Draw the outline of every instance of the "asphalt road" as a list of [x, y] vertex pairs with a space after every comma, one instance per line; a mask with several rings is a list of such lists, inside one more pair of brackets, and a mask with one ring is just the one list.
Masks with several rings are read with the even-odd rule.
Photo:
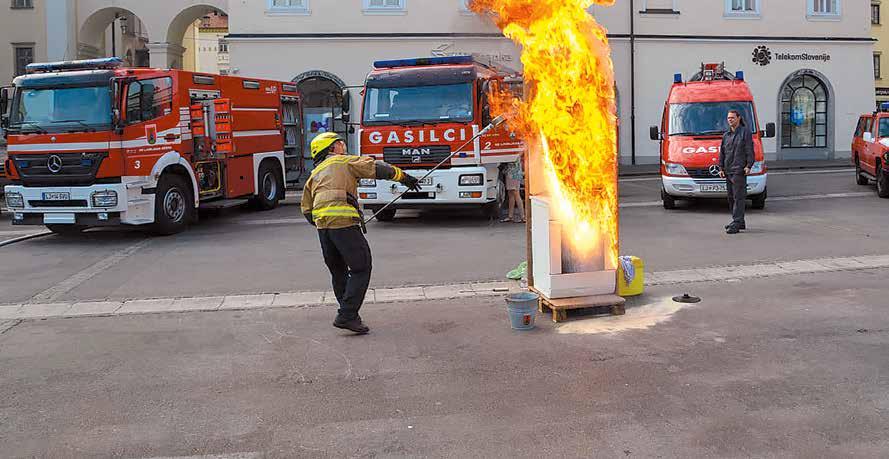
[[[363, 313], [374, 328], [370, 336], [349, 338], [331, 328], [328, 308], [241, 311], [25, 321], [0, 334], [0, 440], [4, 457], [172, 457], [225, 458], [424, 457], [745, 458], [886, 457], [889, 453], [889, 378], [889, 311], [886, 307], [886, 269], [651, 289], [644, 300], [632, 302], [625, 317], [576, 320], [559, 327], [540, 319], [537, 331], [522, 333], [508, 329], [502, 299], [375, 305]], [[689, 287], [705, 301], [685, 308], [662, 299]]]
[[[101, 230], [71, 240], [53, 235], [0, 248], [0, 303], [9, 303], [197, 296], [323, 290], [329, 287], [328, 273], [322, 263], [316, 233], [300, 216], [298, 206], [292, 202], [266, 214], [239, 209], [204, 217], [200, 224], [183, 234], [165, 238], [152, 238], [136, 230]], [[729, 220], [722, 201], [694, 203], [669, 212], [659, 206], [657, 177], [630, 178], [621, 181], [621, 252], [641, 256], [654, 271], [830, 256], [848, 256], [889, 253], [889, 235], [885, 232], [887, 201], [877, 198], [872, 187], [856, 186], [849, 171], [819, 173], [780, 173], [770, 177], [770, 200], [765, 211], [750, 211], [748, 233], [733, 237], [723, 234], [722, 227]], [[392, 223], [372, 223], [368, 229], [374, 256], [373, 287], [424, 285], [500, 279], [525, 258], [525, 235], [523, 225], [493, 223], [473, 213], [422, 214], [406, 213]], [[39, 230], [31, 227], [12, 227], [5, 213], [0, 221], [0, 240]]]

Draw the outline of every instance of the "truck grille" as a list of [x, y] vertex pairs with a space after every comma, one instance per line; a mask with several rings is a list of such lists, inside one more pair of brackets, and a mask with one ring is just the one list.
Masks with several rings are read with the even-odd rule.
[[88, 204], [86, 200], [29, 200], [29, 205], [36, 208], [57, 207], [71, 208], [78, 207], [88, 207]]
[[444, 145], [437, 146], [403, 147], [387, 147], [383, 149], [384, 159], [387, 163], [406, 168], [417, 168], [433, 166], [445, 159], [451, 154], [450, 146]]
[[59, 184], [70, 185], [90, 185], [94, 183], [96, 175], [103, 160], [108, 156], [108, 152], [92, 152], [90, 153], [49, 153], [17, 155], [11, 157], [24, 185], [29, 186], [50, 186]]
[[709, 169], [703, 169], [687, 168], [686, 170], [691, 178], [702, 179], [717, 179], [719, 178], [718, 174], [714, 176], [710, 173]]

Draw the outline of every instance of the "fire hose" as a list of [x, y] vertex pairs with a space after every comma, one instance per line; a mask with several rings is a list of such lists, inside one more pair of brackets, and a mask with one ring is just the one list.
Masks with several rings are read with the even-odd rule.
[[[500, 115], [495, 118], [483, 129], [458, 148], [426, 173], [426, 174], [417, 180], [421, 182], [427, 178], [438, 169], [457, 154], [461, 152], [461, 150], [480, 137], [488, 133], [492, 130], [501, 125], [506, 119], [504, 115]], [[362, 226], [363, 226], [375, 219], [379, 214], [399, 200], [404, 194], [404, 193], [399, 194], [384, 206], [375, 212], [372, 216], [367, 219], [362, 221]]]

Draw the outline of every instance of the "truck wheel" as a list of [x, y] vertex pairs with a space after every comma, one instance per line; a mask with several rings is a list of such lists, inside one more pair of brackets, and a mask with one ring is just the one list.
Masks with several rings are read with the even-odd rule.
[[767, 189], [760, 194], [752, 197], [752, 208], [754, 209], [761, 210], [765, 208], [766, 201], [767, 197]]
[[501, 176], [498, 180], [498, 187], [496, 200], [485, 204], [482, 209], [484, 216], [490, 219], [499, 219], [507, 202], [507, 192], [505, 182]]
[[258, 185], [257, 196], [252, 199], [252, 205], [256, 208], [263, 211], [274, 209], [278, 206], [284, 185], [283, 185], [280, 170], [272, 163], [267, 161], [260, 165], [258, 172]]
[[862, 173], [859, 162], [856, 157], [855, 165], [856, 181], [858, 185], [868, 185], [869, 183], [869, 179], [863, 176]]
[[46, 225], [48, 230], [58, 235], [65, 237], [70, 237], [77, 236], [83, 233], [83, 231], [87, 229], [87, 226], [83, 225], [55, 224], [50, 225]]
[[877, 181], [877, 193], [879, 197], [884, 198], [889, 198], [889, 172], [883, 170], [881, 165], [879, 165], [876, 172]]
[[663, 188], [661, 192], [661, 196], [663, 203], [663, 207], [668, 210], [676, 209], [676, 202], [675, 198], [667, 193]]
[[387, 208], [378, 214], [376, 218], [378, 221], [385, 222], [392, 222], [396, 215], [398, 209], [391, 208]]
[[159, 235], [171, 235], [184, 231], [193, 219], [195, 212], [192, 189], [184, 178], [178, 175], [168, 173], [161, 176], [156, 190], [155, 201], [155, 222], [152, 228], [153, 232]]

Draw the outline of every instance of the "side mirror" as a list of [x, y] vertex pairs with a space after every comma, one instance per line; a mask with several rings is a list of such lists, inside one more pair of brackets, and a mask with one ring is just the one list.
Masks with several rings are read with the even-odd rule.
[[776, 137], [776, 124], [771, 122], [766, 124], [765, 136], [763, 137], [768, 138], [772, 138]]
[[8, 107], [9, 101], [9, 97], [8, 88], [0, 88], [0, 115], [6, 115]]
[[343, 112], [340, 117], [341, 121], [345, 124], [349, 124], [351, 119], [351, 117], [349, 113], [347, 112]]
[[657, 141], [658, 141], [662, 140], [660, 132], [658, 126], [650, 126], [650, 140]]
[[351, 97], [350, 92], [347, 88], [342, 91], [342, 106], [341, 106], [343, 114], [347, 114], [351, 112]]
[[870, 142], [870, 143], [874, 142], [874, 138], [871, 132], [864, 132], [862, 136], [863, 140], [866, 142]]

